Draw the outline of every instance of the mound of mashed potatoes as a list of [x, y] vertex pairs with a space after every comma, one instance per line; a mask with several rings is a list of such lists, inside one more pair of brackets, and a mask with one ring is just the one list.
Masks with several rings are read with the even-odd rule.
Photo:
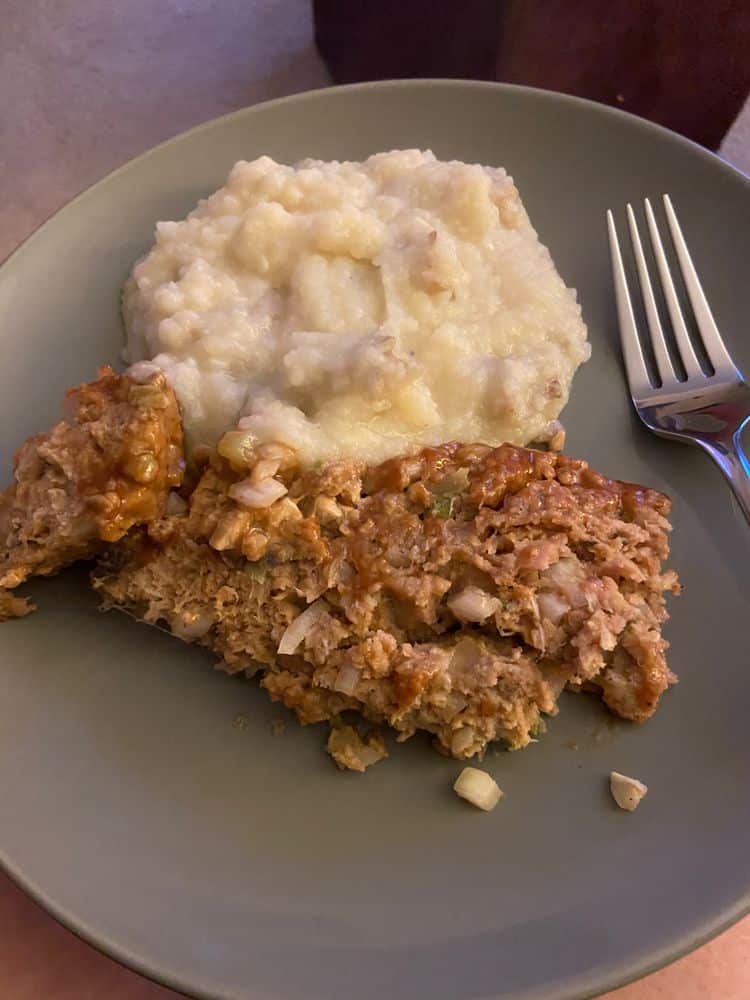
[[408, 150], [377, 154], [360, 163], [305, 160], [292, 168], [265, 157], [235, 164], [224, 187], [199, 204], [183, 222], [158, 222], [154, 247], [135, 266], [123, 293], [128, 362], [150, 361], [163, 370], [179, 398], [189, 446], [214, 445], [224, 432], [238, 425], [260, 443], [274, 441], [293, 447], [304, 464], [346, 456], [375, 462], [423, 445], [451, 441], [522, 444], [544, 437], [566, 403], [574, 373], [590, 352], [575, 292], [565, 286], [529, 220], [512, 180], [503, 169], [437, 160], [431, 152]]

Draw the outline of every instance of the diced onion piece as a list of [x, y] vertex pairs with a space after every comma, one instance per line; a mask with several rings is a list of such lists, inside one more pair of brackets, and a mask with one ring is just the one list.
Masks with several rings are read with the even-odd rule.
[[446, 711], [450, 713], [450, 718], [453, 718], [466, 708], [468, 704], [468, 698], [463, 694], [457, 691], [451, 691], [446, 700]]
[[261, 444], [258, 448], [258, 453], [261, 459], [278, 461], [281, 472], [292, 470], [297, 464], [297, 457], [295, 451], [287, 446], [278, 442], [273, 441]]
[[585, 577], [584, 570], [576, 558], [564, 557], [557, 562], [552, 564], [541, 574], [541, 582], [548, 587], [552, 585], [562, 593], [572, 606], [583, 606], [586, 602], [586, 595], [582, 585]]
[[476, 586], [469, 586], [449, 599], [447, 603], [454, 615], [461, 620], [473, 622], [482, 622], [493, 614], [500, 607], [501, 603], [498, 598], [491, 596]]
[[610, 788], [613, 797], [620, 808], [627, 811], [633, 811], [647, 793], [648, 789], [646, 785], [640, 781], [617, 772], [612, 771], [610, 775]]
[[516, 559], [518, 568], [528, 570], [545, 570], [559, 560], [560, 544], [550, 540], [536, 540], [520, 545], [516, 550]]
[[302, 641], [326, 609], [326, 603], [320, 599], [314, 602], [291, 622], [285, 631], [280, 641], [277, 652], [283, 655], [293, 655]]
[[241, 510], [235, 509], [222, 516], [208, 540], [212, 548], [221, 551], [235, 547], [240, 542], [247, 527], [249, 515]]
[[278, 515], [278, 519], [276, 523], [280, 523], [285, 520], [289, 519], [296, 520], [301, 520], [304, 516], [295, 502], [289, 496], [283, 496], [277, 503], [276, 511]]
[[204, 636], [209, 632], [213, 624], [213, 618], [210, 614], [204, 613], [184, 612], [171, 620], [171, 632], [184, 641], [189, 642]]
[[247, 508], [267, 508], [287, 493], [287, 488], [279, 481], [272, 478], [259, 483], [254, 483], [249, 479], [245, 479], [231, 486], [228, 491], [230, 496], [239, 504]]
[[540, 615], [542, 619], [557, 624], [561, 619], [570, 609], [568, 602], [556, 592], [548, 591], [540, 591], [537, 596], [537, 602]]
[[451, 740], [451, 752], [455, 757], [466, 756], [472, 756], [465, 752], [474, 744], [476, 737], [474, 729], [470, 726], [463, 726], [454, 733]]
[[255, 464], [252, 469], [250, 477], [253, 484], [259, 484], [275, 476], [279, 470], [280, 464], [280, 459], [259, 459]]
[[465, 767], [452, 787], [457, 795], [484, 811], [489, 811], [495, 808], [503, 794], [501, 789], [489, 774], [479, 769], [471, 767]]
[[461, 467], [454, 472], [448, 474], [438, 481], [430, 486], [430, 491], [436, 495], [443, 495], [454, 496], [466, 490], [469, 482], [469, 478], [468, 469]]
[[472, 638], [467, 636], [459, 640], [454, 648], [449, 665], [449, 671], [454, 675], [458, 676], [472, 669], [478, 663], [482, 653], [482, 647]]
[[333, 686], [335, 691], [348, 695], [352, 695], [356, 689], [361, 677], [361, 671], [356, 667], [350, 664], [343, 665], [338, 673]]
[[320, 495], [316, 497], [314, 504], [314, 511], [315, 515], [323, 525], [333, 522], [339, 522], [343, 516], [343, 511], [339, 504], [332, 498], [324, 495]]

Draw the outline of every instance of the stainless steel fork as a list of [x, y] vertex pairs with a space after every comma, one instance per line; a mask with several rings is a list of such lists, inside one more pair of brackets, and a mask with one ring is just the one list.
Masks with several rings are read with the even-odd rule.
[[743, 450], [740, 435], [750, 419], [750, 390], [727, 350], [713, 317], [699, 280], [669, 196], [664, 195], [664, 204], [668, 225], [701, 340], [712, 370], [704, 371], [699, 362], [689, 336], [651, 204], [645, 200], [645, 211], [652, 248], [679, 358], [684, 369], [685, 377], [675, 368], [667, 346], [633, 208], [627, 205], [628, 222], [648, 328], [644, 335], [649, 337], [657, 370], [656, 379], [650, 377], [638, 332], [612, 211], [606, 213], [622, 347], [631, 396], [639, 418], [653, 431], [662, 436], [699, 445], [714, 459], [726, 477], [750, 525], [750, 460]]

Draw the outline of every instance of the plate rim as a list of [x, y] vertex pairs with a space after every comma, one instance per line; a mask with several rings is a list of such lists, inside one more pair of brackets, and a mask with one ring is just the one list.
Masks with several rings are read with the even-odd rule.
[[[103, 956], [120, 964], [154, 983], [181, 993], [192, 1000], [236, 1000], [231, 993], [216, 993], [169, 973], [157, 970], [144, 960], [101, 935], [82, 921], [66, 913], [63, 907], [47, 900], [43, 890], [34, 882], [8, 867], [4, 852], [0, 852], [0, 869], [10, 881], [29, 897], [60, 925]], [[628, 969], [615, 969], [609, 977], [601, 980], [594, 986], [585, 982], [592, 974], [584, 972], [568, 983], [576, 992], [561, 991], [538, 993], [539, 1000], [595, 1000], [610, 992], [640, 980], [672, 964], [708, 943], [733, 926], [750, 913], [750, 893], [715, 922], [707, 921], [700, 934], [674, 946], [667, 943], [646, 961]]]
[[[450, 89], [494, 91], [508, 96], [531, 95], [553, 103], [580, 106], [603, 118], [623, 117], [647, 134], [663, 135], [742, 182], [750, 197], [750, 176], [712, 151], [668, 128], [622, 109], [589, 99], [547, 89], [501, 82], [436, 77], [432, 78], [379, 80], [320, 87], [262, 101], [207, 119], [152, 146], [109, 171], [63, 204], [31, 231], [0, 263], [0, 274], [10, 268], [28, 252], [51, 224], [77, 207], [106, 184], [152, 156], [193, 135], [219, 128], [232, 121], [252, 117], [252, 113], [292, 103], [301, 103], [331, 94], [407, 88], [413, 90]], [[667, 942], [634, 965], [613, 967], [611, 973], [591, 983], [591, 973], [583, 972], [560, 988], [538, 994], [541, 1000], [589, 1000], [650, 975], [699, 948], [731, 927], [750, 913], [750, 889], [729, 906], [703, 921], [696, 932]], [[217, 994], [155, 967], [131, 950], [112, 941], [50, 899], [34, 880], [15, 869], [0, 845], [0, 870], [18, 887], [58, 923], [101, 954], [156, 983], [200, 1000], [229, 1000], [230, 993]]]

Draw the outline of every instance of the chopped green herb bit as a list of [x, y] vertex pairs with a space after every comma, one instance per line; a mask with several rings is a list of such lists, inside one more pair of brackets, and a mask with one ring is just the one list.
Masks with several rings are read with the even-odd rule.
[[455, 497], [445, 496], [440, 496], [434, 499], [431, 509], [432, 514], [443, 519], [448, 519], [452, 516]]

